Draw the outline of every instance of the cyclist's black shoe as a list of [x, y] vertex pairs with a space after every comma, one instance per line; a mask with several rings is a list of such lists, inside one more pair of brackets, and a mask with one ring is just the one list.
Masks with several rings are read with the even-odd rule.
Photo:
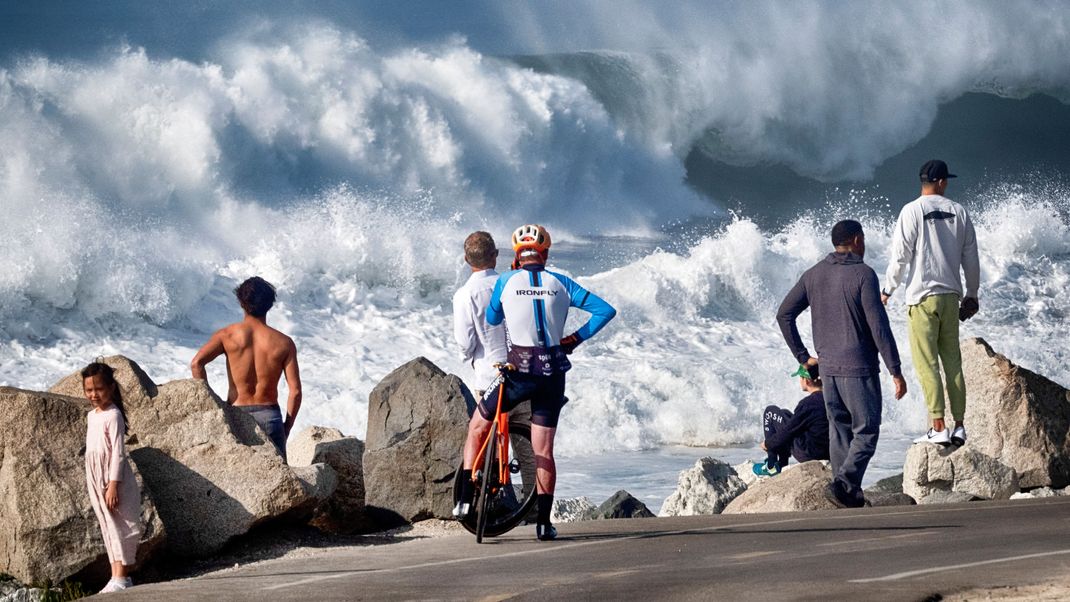
[[556, 529], [552, 524], [546, 523], [548, 524], [536, 524], [536, 536], [539, 541], [550, 541], [556, 539], [557, 535]]
[[470, 470], [462, 470], [460, 493], [459, 498], [452, 512], [453, 516], [458, 520], [464, 520], [469, 514], [474, 497], [475, 489], [471, 480], [472, 475]]
[[457, 502], [452, 512], [453, 516], [458, 520], [464, 520], [469, 514], [471, 507], [471, 503], [463, 500]]

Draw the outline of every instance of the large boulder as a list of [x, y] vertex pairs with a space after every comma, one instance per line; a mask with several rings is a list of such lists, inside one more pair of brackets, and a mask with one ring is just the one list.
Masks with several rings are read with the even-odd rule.
[[337, 476], [337, 486], [326, 502], [318, 505], [309, 523], [326, 532], [347, 533], [369, 528], [365, 510], [365, 494], [363, 470], [364, 443], [354, 437], [347, 437], [337, 429], [313, 426], [292, 437], [287, 446], [289, 462], [297, 466], [323, 463], [331, 467]]
[[682, 516], [719, 514], [734, 499], [747, 489], [747, 485], [737, 473], [736, 469], [717, 459], [708, 457], [698, 460], [694, 466], [680, 473], [677, 489], [664, 501], [659, 516]]
[[384, 378], [370, 393], [367, 439], [363, 460], [366, 508], [370, 516], [381, 524], [408, 522], [431, 518], [450, 518], [452, 509], [452, 486], [456, 470], [460, 464], [468, 420], [466, 400], [471, 394], [459, 378], [445, 373], [427, 359], [419, 357], [401, 366]]
[[591, 513], [590, 518], [595, 519], [645, 518], [656, 517], [645, 504], [624, 490], [619, 490]]
[[[59, 582], [70, 577], [89, 583], [103, 583], [110, 573], [100, 528], [87, 492], [85, 461], [86, 414], [91, 408], [86, 400], [2, 387], [0, 391], [0, 410], [5, 418], [5, 426], [0, 431], [0, 574], [7, 573], [26, 583]], [[143, 532], [138, 551], [138, 564], [151, 558], [164, 540], [164, 527], [140, 473], [133, 465], [141, 492], [141, 517]]]
[[992, 349], [982, 338], [972, 338], [961, 343], [962, 361], [968, 396], [965, 418], [972, 448], [1016, 470], [1021, 488], [1047, 486], [1058, 488], [1070, 485], [1070, 391], [1049, 379], [1016, 365]]
[[974, 498], [987, 499], [1008, 499], [1019, 490], [1018, 479], [1014, 470], [1000, 462], [972, 448], [970, 443], [963, 447], [944, 447], [926, 444], [916, 444], [908, 450], [904, 468], [903, 491], [921, 504], [956, 502]]
[[[135, 363], [121, 356], [104, 358], [115, 369], [129, 420], [129, 430], [137, 438], [137, 445], [131, 446], [130, 456], [141, 472], [167, 530], [169, 551], [180, 556], [205, 557], [220, 549], [231, 539], [266, 521], [285, 516], [307, 515], [315, 503], [314, 497], [294, 472], [285, 463], [264, 432], [248, 414], [218, 399], [203, 380], [180, 380], [156, 386]], [[75, 373], [56, 384], [50, 391], [68, 395], [81, 396], [81, 377]]]
[[825, 489], [831, 482], [834, 476], [826, 464], [820, 461], [809, 461], [801, 464], [774, 477], [760, 480], [728, 504], [722, 514], [739, 514], [822, 510], [837, 508], [825, 496]]

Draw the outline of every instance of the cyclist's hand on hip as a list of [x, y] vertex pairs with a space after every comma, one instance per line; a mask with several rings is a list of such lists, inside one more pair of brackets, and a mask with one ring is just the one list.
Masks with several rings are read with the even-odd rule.
[[582, 341], [576, 333], [568, 335], [561, 340], [560, 345], [565, 354], [571, 354]]

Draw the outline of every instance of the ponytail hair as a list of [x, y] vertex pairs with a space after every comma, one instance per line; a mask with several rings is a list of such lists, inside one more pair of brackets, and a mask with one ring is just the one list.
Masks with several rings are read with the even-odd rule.
[[98, 360], [88, 365], [80, 371], [83, 382], [87, 378], [98, 376], [102, 377], [103, 381], [106, 386], [110, 386], [113, 392], [111, 401], [118, 409], [124, 420], [124, 437], [128, 431], [128, 420], [122, 400], [122, 395], [120, 387], [114, 377], [114, 369], [102, 361]]

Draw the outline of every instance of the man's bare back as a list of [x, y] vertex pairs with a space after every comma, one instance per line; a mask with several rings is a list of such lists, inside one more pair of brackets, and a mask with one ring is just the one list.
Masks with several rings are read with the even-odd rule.
[[236, 406], [277, 404], [278, 399], [278, 384], [288, 362], [296, 356], [296, 348], [291, 338], [253, 318], [225, 327], [216, 333], [226, 355], [229, 386], [227, 401]]

